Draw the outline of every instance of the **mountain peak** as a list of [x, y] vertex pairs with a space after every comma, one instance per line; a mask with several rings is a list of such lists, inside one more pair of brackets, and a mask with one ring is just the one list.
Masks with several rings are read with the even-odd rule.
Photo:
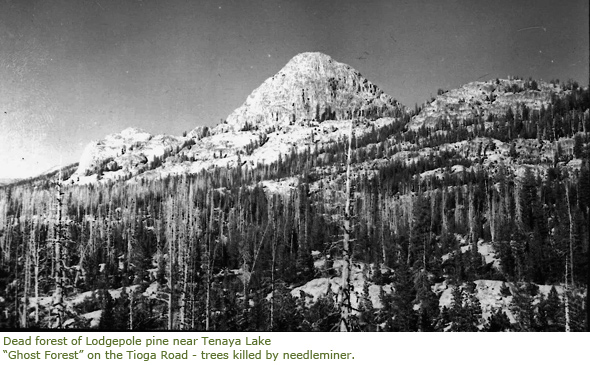
[[310, 65], [319, 64], [335, 63], [336, 61], [331, 58], [330, 56], [320, 52], [306, 52], [295, 55], [286, 65], [295, 64], [306, 64]]
[[144, 130], [140, 128], [134, 127], [128, 127], [119, 133], [120, 136], [127, 138], [131, 138], [136, 136], [146, 134], [150, 134]]
[[348, 65], [335, 61], [328, 55], [318, 52], [307, 52], [296, 55], [278, 72], [253, 91], [242, 106], [237, 109], [227, 118], [226, 122], [216, 127], [217, 132], [238, 131], [254, 128], [264, 130], [270, 127], [331, 119], [343, 120], [361, 116], [372, 118], [390, 114], [399, 107], [396, 101]]
[[326, 60], [332, 60], [332, 58], [328, 55], [321, 52], [303, 52], [298, 54], [291, 59], [291, 61], [295, 61], [302, 60], [310, 59], [321, 60], [319, 59]]

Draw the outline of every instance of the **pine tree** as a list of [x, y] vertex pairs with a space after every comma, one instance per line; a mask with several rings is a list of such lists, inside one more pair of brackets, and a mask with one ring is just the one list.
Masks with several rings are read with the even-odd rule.
[[369, 331], [376, 331], [376, 312], [369, 294], [370, 283], [365, 275], [365, 280], [363, 286], [363, 291], [360, 300], [358, 308], [358, 317], [359, 329], [366, 332]]
[[555, 332], [563, 332], [565, 323], [564, 312], [563, 305], [556, 290], [555, 286], [552, 286], [547, 298], [542, 299], [539, 304], [539, 318], [540, 326], [544, 331]]
[[389, 332], [394, 331], [393, 325], [393, 320], [395, 312], [393, 301], [393, 292], [387, 293], [381, 285], [379, 293], [379, 298], [381, 305], [381, 307], [377, 315], [377, 322], [382, 326], [383, 330]]
[[413, 212], [410, 233], [411, 267], [415, 270], [421, 269], [426, 269], [427, 260], [430, 260], [432, 250], [430, 246], [430, 240], [431, 232], [430, 228], [431, 224], [430, 209], [430, 202], [420, 195], [419, 194], [413, 206]]
[[467, 320], [467, 324], [466, 324], [471, 332], [479, 331], [482, 320], [482, 313], [481, 304], [477, 296], [476, 288], [474, 285], [473, 289], [467, 292], [466, 302]]
[[519, 199], [517, 209], [517, 217], [522, 229], [526, 232], [531, 232], [534, 227], [534, 220], [535, 204], [537, 200], [537, 183], [534, 175], [530, 168], [527, 167], [523, 177], [519, 183], [518, 193]]
[[104, 289], [99, 292], [99, 297], [102, 303], [101, 307], [102, 309], [101, 316], [99, 321], [98, 330], [103, 331], [108, 331], [116, 328], [116, 325], [114, 309], [115, 304], [113, 299], [108, 290]]
[[449, 330], [453, 332], [474, 332], [479, 331], [479, 326], [482, 320], [482, 316], [481, 305], [475, 293], [475, 285], [471, 283], [472, 288], [468, 288], [465, 292], [459, 285], [455, 287], [452, 292], [452, 299], [451, 306], [448, 313], [449, 319], [451, 323]]
[[325, 332], [338, 330], [340, 327], [340, 314], [337, 308], [334, 296], [334, 294], [329, 287], [326, 294], [321, 296], [308, 307], [304, 305], [299, 307], [302, 312], [302, 331], [316, 331]]
[[394, 291], [392, 300], [393, 310], [395, 314], [392, 323], [392, 330], [398, 332], [402, 332], [415, 331], [417, 328], [417, 315], [413, 309], [414, 305], [413, 303], [416, 295], [409, 268], [402, 263], [396, 271], [394, 282]]
[[493, 310], [487, 323], [485, 327], [485, 331], [490, 332], [503, 332], [510, 331], [512, 326], [508, 317], [504, 311], [499, 308], [495, 308], [497, 309]]
[[275, 309], [273, 315], [274, 319], [273, 330], [278, 331], [295, 331], [299, 329], [299, 326], [302, 320], [297, 306], [297, 302], [295, 298], [288, 289], [284, 282], [277, 282], [274, 294]]
[[432, 284], [430, 279], [425, 271], [420, 271], [415, 279], [416, 297], [415, 304], [419, 305], [418, 312], [418, 331], [424, 332], [429, 331], [434, 331], [435, 327], [436, 321], [440, 313], [439, 305], [439, 301], [435, 293], [431, 290]]
[[537, 327], [535, 311], [535, 307], [533, 303], [533, 297], [530, 288], [525, 285], [519, 285], [514, 287], [512, 303], [510, 308], [515, 317], [516, 322], [514, 326], [515, 330], [522, 332], [527, 332], [534, 331]]
[[125, 286], [121, 288], [121, 293], [120, 297], [115, 300], [112, 310], [112, 315], [114, 327], [108, 330], [130, 330], [130, 316], [130, 298], [133, 297], [128, 294], [128, 290]]
[[581, 134], [577, 133], [574, 137], [574, 142], [573, 151], [574, 157], [578, 159], [583, 157], [583, 142]]
[[463, 289], [459, 286], [455, 286], [452, 290], [452, 297], [451, 304], [447, 313], [450, 324], [449, 330], [454, 332], [461, 331], [464, 319], [463, 306]]

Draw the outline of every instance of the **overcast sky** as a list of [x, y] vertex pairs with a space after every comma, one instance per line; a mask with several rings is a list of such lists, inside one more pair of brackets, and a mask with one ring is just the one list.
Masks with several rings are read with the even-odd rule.
[[0, 0], [0, 178], [31, 176], [54, 166], [77, 161], [87, 143], [134, 125], [152, 133], [180, 134], [199, 125], [214, 125], [243, 103], [251, 91], [276, 72], [298, 53], [319, 50], [355, 68], [393, 97], [412, 107], [435, 94], [438, 88], [451, 89], [472, 81], [514, 75], [546, 80], [571, 78], [588, 85], [589, 12], [587, 0], [550, 1], [472, 1], [437, 1], [253, 0], [183, 0], [58, 0], [52, 1]]

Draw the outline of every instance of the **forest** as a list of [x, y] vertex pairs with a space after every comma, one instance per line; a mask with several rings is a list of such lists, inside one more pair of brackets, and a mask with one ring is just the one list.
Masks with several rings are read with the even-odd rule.
[[[340, 279], [347, 254], [356, 282], [347, 329], [358, 331], [588, 331], [587, 285], [590, 281], [590, 91], [570, 83], [567, 95], [553, 95], [549, 106], [536, 111], [515, 103], [505, 114], [462, 120], [440, 119], [435, 128], [407, 129], [406, 124], [419, 110], [404, 111], [395, 122], [362, 135], [299, 153], [284, 154], [276, 164], [204, 170], [198, 174], [129, 181], [103, 181], [94, 185], [65, 185], [73, 166], [53, 174], [0, 187], [0, 328], [9, 329], [188, 330], [211, 331], [339, 331], [343, 291], [329, 286], [317, 296], [301, 289], [313, 280], [332, 283]], [[478, 293], [478, 282], [501, 282], [500, 304], [484, 316]], [[501, 142], [508, 146], [508, 163], [486, 160]], [[451, 292], [449, 305], [441, 305], [441, 286]], [[487, 260], [480, 251], [485, 245], [495, 252], [494, 261]], [[272, 191], [265, 188], [265, 181], [287, 187]], [[350, 252], [342, 250], [345, 233], [351, 245]], [[350, 123], [369, 123], [371, 118], [366, 115]], [[467, 147], [452, 149], [446, 147], [463, 141]], [[351, 170], [347, 195], [346, 167]]]

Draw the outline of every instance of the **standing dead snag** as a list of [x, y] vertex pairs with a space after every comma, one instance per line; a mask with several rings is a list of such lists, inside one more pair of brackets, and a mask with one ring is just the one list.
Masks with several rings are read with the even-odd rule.
[[212, 190], [207, 190], [207, 200], [209, 203], [210, 210], [209, 217], [209, 221], [207, 229], [206, 246], [204, 252], [204, 256], [202, 260], [205, 262], [204, 268], [205, 272], [206, 299], [205, 304], [205, 330], [209, 332], [211, 323], [211, 292], [212, 270], [213, 261], [212, 248], [212, 244], [213, 238], [212, 233], [214, 222], [214, 199]]
[[[570, 199], [569, 194], [570, 196], [569, 186], [568, 182], [565, 182], [566, 203], [568, 207], [569, 229], [569, 261], [571, 270], [570, 271], [571, 284], [574, 285], [574, 262], [573, 245], [575, 240], [574, 235], [574, 231], [575, 227], [574, 225], [571, 206]], [[567, 274], [565, 278], [567, 284], [568, 276], [567, 278]], [[567, 261], [566, 263], [566, 270], [567, 268]]]
[[64, 242], [64, 232], [62, 212], [63, 210], [63, 196], [61, 175], [61, 171], [59, 179], [56, 183], [56, 196], [57, 222], [54, 228], [54, 269], [55, 289], [52, 302], [52, 308], [51, 313], [54, 318], [52, 322], [53, 328], [61, 329], [64, 321], [64, 303], [63, 299], [64, 293], [64, 279], [65, 273], [62, 249], [62, 245]]
[[570, 332], [570, 321], [569, 308], [568, 287], [568, 260], [567, 255], [566, 253], [565, 268], [565, 279], [564, 294], [563, 292], [564, 297], [564, 301], [565, 321], [565, 332]]
[[354, 119], [353, 119], [350, 126], [349, 141], [347, 157], [346, 178], [346, 197], [344, 219], [343, 253], [342, 282], [340, 304], [340, 332], [346, 332], [350, 330], [350, 323], [349, 318], [351, 314], [351, 287], [351, 256], [350, 239], [351, 225], [350, 221], [351, 217], [351, 179], [350, 174], [352, 149], [353, 127]]
[[175, 205], [174, 197], [170, 196], [166, 204], [166, 218], [167, 222], [166, 231], [166, 240], [168, 247], [168, 289], [169, 287], [167, 322], [168, 330], [172, 330], [174, 326], [174, 302], [176, 299], [174, 294], [175, 286], [176, 256], [177, 232], [175, 222], [177, 216], [174, 211]]

